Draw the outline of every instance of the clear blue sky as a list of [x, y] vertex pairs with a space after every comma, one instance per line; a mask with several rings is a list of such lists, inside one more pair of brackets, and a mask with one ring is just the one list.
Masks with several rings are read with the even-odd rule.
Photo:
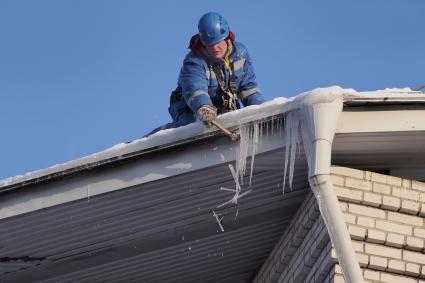
[[280, 96], [293, 96], [309, 89], [334, 85], [361, 90], [372, 90], [390, 87], [412, 87], [425, 83], [425, 43], [424, 0], [367, 0], [347, 1], [343, 0], [241, 1], [170, 1], [40, 0], [36, 1], [0, 0], [0, 130], [0, 179], [61, 163], [100, 151], [115, 144], [139, 138], [157, 126], [170, 121], [167, 110], [170, 91], [174, 89], [190, 37], [197, 32], [197, 21], [204, 12], [213, 11], [221, 12], [227, 19], [238, 40], [247, 46], [253, 60], [258, 82], [267, 100]]

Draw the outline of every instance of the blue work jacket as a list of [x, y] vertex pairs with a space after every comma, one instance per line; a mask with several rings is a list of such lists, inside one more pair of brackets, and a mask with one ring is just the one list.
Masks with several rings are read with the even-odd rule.
[[[219, 114], [229, 111], [223, 105], [223, 92], [219, 84], [212, 66], [205, 57], [192, 48], [185, 58], [179, 75], [177, 88], [173, 93], [170, 102], [169, 112], [172, 118], [175, 126], [182, 126], [195, 121], [195, 114], [201, 106], [205, 105], [217, 107]], [[242, 43], [236, 42], [232, 42], [233, 45], [232, 52], [229, 57], [230, 65], [233, 65], [234, 75], [239, 109], [239, 103], [245, 106], [261, 104], [264, 100], [256, 82], [256, 77], [253, 68], [251, 59], [246, 48]], [[229, 87], [230, 81], [230, 73], [223, 60], [220, 67], [224, 75], [226, 85]]]

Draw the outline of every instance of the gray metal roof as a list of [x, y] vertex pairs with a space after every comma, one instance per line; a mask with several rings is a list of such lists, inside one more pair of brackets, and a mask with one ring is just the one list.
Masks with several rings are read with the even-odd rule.
[[[233, 194], [219, 190], [220, 186], [231, 188], [235, 186], [227, 165], [221, 165], [97, 196], [2, 220], [0, 228], [1, 257], [18, 258], [27, 257], [27, 265], [17, 265], [18, 261], [0, 262], [2, 282], [33, 282], [39, 280], [43, 282], [245, 282], [262, 263], [281, 235], [308, 191], [305, 159], [298, 159], [292, 192], [288, 187], [286, 193], [282, 195], [282, 163], [283, 151], [279, 150], [257, 156], [251, 193], [241, 199], [238, 207], [230, 206], [223, 209], [216, 209], [217, 205], [229, 199]], [[219, 226], [212, 214], [213, 209], [223, 216], [224, 233], [220, 231]], [[31, 257], [39, 260], [31, 262]]]

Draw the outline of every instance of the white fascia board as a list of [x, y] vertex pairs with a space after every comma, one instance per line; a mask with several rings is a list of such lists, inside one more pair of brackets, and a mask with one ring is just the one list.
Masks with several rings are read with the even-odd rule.
[[382, 132], [392, 132], [415, 131], [425, 131], [425, 106], [423, 110], [404, 110], [390, 109], [378, 111], [370, 110], [372, 111], [343, 111], [337, 126], [336, 133], [359, 133]]
[[355, 99], [360, 101], [361, 99], [370, 101], [377, 100], [381, 100], [386, 101], [390, 100], [397, 101], [404, 101], [406, 100], [415, 101], [419, 100], [424, 101], [425, 99], [425, 93], [418, 91], [414, 91], [408, 88], [400, 89], [392, 89], [390, 88], [388, 89], [372, 91], [356, 92], [349, 94], [345, 95], [345, 100]]

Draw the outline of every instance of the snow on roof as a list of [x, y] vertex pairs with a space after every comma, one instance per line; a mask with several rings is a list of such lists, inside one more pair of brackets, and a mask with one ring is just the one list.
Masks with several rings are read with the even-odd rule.
[[[218, 120], [227, 127], [234, 127], [248, 122], [257, 120], [288, 112], [299, 108], [301, 103], [311, 103], [332, 101], [338, 96], [342, 96], [345, 101], [360, 99], [381, 99], [383, 102], [389, 98], [398, 98], [398, 100], [415, 100], [420, 99], [425, 101], [425, 96], [423, 92], [413, 91], [409, 88], [398, 89], [396, 88], [366, 92], [357, 92], [353, 89], [344, 89], [338, 86], [315, 89], [290, 98], [279, 97], [260, 105], [255, 105], [221, 115]], [[64, 163], [55, 165], [48, 168], [0, 180], [0, 188], [7, 187], [61, 172], [95, 163], [141, 151], [151, 148], [175, 143], [182, 140], [216, 131], [215, 129], [208, 129], [200, 122], [196, 122], [182, 127], [171, 129], [162, 130], [148, 137], [143, 138], [127, 143], [120, 143], [100, 152]]]

